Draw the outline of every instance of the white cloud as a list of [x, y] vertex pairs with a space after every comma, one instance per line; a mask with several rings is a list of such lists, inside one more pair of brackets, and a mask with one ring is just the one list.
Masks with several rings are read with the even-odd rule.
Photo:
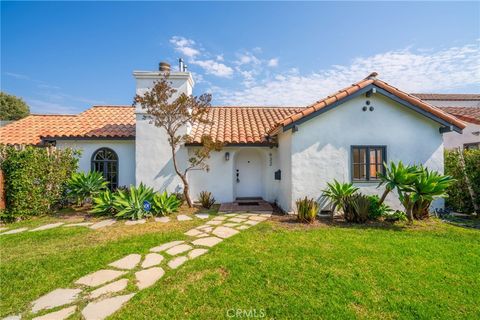
[[267, 65], [270, 67], [276, 67], [278, 66], [279, 60], [278, 58], [273, 58], [269, 60], [268, 59]]
[[30, 78], [29, 76], [21, 74], [9, 72], [4, 72], [5, 75], [18, 79], [27, 80], [31, 79]]
[[211, 59], [206, 59], [208, 60], [190, 60], [189, 63], [192, 64], [197, 65], [204, 69], [207, 74], [211, 74], [220, 77], [231, 77], [233, 73], [234, 70], [230, 67], [224, 64]]
[[237, 54], [238, 59], [234, 62], [238, 65], [242, 65], [251, 64], [257, 65], [261, 63], [261, 60], [251, 53], [249, 52], [244, 52], [246, 53]]
[[26, 101], [29, 106], [32, 113], [43, 114], [77, 114], [80, 109], [72, 106], [68, 106], [64, 104], [56, 103], [37, 99], [33, 99], [27, 98]]
[[174, 49], [182, 54], [187, 57], [192, 58], [200, 54], [200, 50], [196, 49], [195, 46], [195, 41], [183, 37], [177, 36], [173, 36], [169, 41], [174, 47]]
[[257, 84], [240, 88], [217, 90], [214, 94], [219, 102], [223, 104], [244, 105], [306, 105], [337, 91], [342, 88], [362, 79], [373, 71], [379, 72], [379, 78], [407, 92], [440, 92], [480, 84], [480, 50], [477, 44], [471, 44], [459, 47], [453, 47], [436, 51], [424, 51], [408, 49], [381, 53], [368, 57], [360, 57], [353, 59], [349, 65], [335, 65], [326, 70], [317, 71], [302, 76], [295, 67], [289, 71], [272, 76], [267, 79], [257, 79]]

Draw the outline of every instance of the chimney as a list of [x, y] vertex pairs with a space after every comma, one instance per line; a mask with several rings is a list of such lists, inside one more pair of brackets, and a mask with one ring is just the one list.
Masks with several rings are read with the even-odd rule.
[[185, 68], [184, 67], [184, 62], [182, 58], [180, 58], [178, 59], [179, 63], [179, 72], [184, 72]]
[[164, 72], [169, 73], [171, 68], [170, 64], [166, 62], [160, 62], [159, 65], [159, 70], [160, 72]]

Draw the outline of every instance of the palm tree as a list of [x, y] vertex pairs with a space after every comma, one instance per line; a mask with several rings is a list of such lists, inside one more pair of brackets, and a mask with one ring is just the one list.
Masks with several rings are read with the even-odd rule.
[[397, 165], [392, 161], [388, 167], [386, 163], [384, 163], [385, 170], [385, 174], [379, 173], [379, 177], [381, 181], [377, 187], [377, 188], [385, 184], [385, 190], [379, 202], [379, 206], [383, 203], [386, 197], [390, 192], [403, 186], [411, 184], [415, 179], [419, 172], [419, 168], [416, 166], [404, 165], [400, 160]]

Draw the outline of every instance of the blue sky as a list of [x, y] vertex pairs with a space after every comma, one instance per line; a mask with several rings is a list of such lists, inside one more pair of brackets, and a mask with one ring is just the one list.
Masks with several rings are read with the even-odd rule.
[[25, 98], [34, 113], [76, 113], [96, 104], [131, 104], [134, 93], [133, 70], [155, 70], [162, 59], [175, 65], [178, 56], [185, 59], [197, 82], [193, 94], [212, 92], [215, 104], [305, 105], [364, 77], [372, 71], [379, 71], [381, 79], [409, 92], [480, 92], [480, 2], [411, 2], [395, 3], [370, 2], [264, 3], [254, 2], [241, 3], [199, 2], [164, 3], [158, 2], [111, 2], [91, 3], [63, 2], [1, 2], [1, 90]]

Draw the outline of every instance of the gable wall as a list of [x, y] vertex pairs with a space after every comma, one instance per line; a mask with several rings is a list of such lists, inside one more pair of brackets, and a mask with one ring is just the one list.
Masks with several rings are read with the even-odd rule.
[[[319, 199], [326, 184], [334, 179], [341, 181], [351, 181], [351, 168], [350, 149], [352, 145], [387, 145], [387, 161], [397, 161], [401, 160], [405, 163], [421, 163], [433, 169], [443, 172], [443, 144], [438, 124], [379, 94], [376, 94], [368, 99], [376, 110], [363, 112], [362, 108], [367, 100], [364, 95], [353, 99], [304, 123], [299, 126], [299, 131], [292, 134], [292, 208], [295, 200], [303, 196], [307, 196]], [[367, 183], [355, 183], [361, 188], [361, 192], [368, 194], [381, 194], [383, 188], [377, 189], [378, 181]], [[387, 200], [391, 205], [401, 208], [395, 196], [391, 195]]]

